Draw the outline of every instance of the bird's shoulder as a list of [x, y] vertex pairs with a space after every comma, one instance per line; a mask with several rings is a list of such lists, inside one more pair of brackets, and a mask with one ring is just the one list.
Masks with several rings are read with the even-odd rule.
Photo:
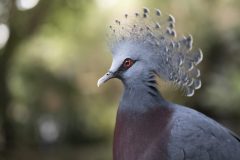
[[[174, 111], [172, 117], [171, 126], [171, 133], [169, 147], [170, 155], [174, 155], [180, 159], [178, 160], [191, 159], [202, 159], [209, 160], [207, 159], [216, 160], [220, 160], [228, 158], [236, 160], [240, 157], [240, 145], [239, 138], [234, 134], [226, 128], [212, 119], [197, 111], [183, 106], [177, 105], [173, 105]], [[177, 156], [174, 154], [180, 154]]]

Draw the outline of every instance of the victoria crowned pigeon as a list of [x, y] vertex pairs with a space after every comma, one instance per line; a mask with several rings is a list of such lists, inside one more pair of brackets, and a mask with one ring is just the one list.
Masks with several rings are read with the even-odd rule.
[[193, 96], [194, 92], [201, 87], [200, 70], [196, 67], [203, 60], [203, 55], [201, 49], [192, 50], [193, 39], [191, 35], [185, 36], [178, 38], [175, 29], [175, 18], [171, 15], [165, 15], [158, 9], [150, 12], [149, 8], [144, 8], [141, 12], [137, 12], [133, 14], [125, 14], [121, 20], [117, 20], [110, 26], [109, 41], [109, 45], [112, 51], [113, 61], [109, 70], [98, 82], [98, 86], [112, 78], [118, 78], [124, 83], [124, 92], [120, 102], [117, 114], [114, 136], [113, 153], [113, 160], [240, 160], [240, 139], [232, 132], [215, 121], [199, 112], [189, 108], [169, 102], [162, 97], [157, 87], [156, 76], [177, 86], [188, 96]]

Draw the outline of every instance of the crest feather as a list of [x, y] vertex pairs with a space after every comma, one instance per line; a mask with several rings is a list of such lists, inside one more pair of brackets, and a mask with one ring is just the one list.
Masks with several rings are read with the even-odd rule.
[[180, 37], [182, 38], [177, 38], [177, 33], [175, 30], [175, 18], [171, 15], [165, 15], [158, 9], [151, 11], [147, 8], [143, 8], [142, 12], [137, 12], [133, 14], [124, 14], [122, 20], [115, 20], [114, 24], [110, 26], [109, 39], [109, 44], [113, 51], [116, 46], [123, 44], [122, 42], [135, 42], [145, 47], [145, 49], [149, 52], [146, 56], [152, 57], [151, 62], [153, 63], [156, 74], [165, 80], [169, 81], [173, 83], [183, 89], [187, 96], [192, 96], [196, 90], [201, 87], [200, 70], [196, 67], [203, 60], [203, 55], [201, 49], [193, 51], [192, 50], [193, 39], [191, 35]]

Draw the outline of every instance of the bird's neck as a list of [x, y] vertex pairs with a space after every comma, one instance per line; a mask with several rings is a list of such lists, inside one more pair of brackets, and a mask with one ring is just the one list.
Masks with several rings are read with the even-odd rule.
[[160, 159], [167, 159], [167, 154], [168, 138], [170, 134], [169, 130], [172, 113], [171, 105], [163, 99], [157, 89], [156, 82], [152, 81], [152, 83], [150, 78], [147, 81], [143, 80], [136, 80], [133, 83], [129, 81], [124, 83], [125, 87], [124, 93], [119, 107], [117, 115], [114, 135], [113, 152], [113, 160], [120, 160], [154, 159], [161, 157]]
[[124, 81], [124, 91], [120, 104], [120, 110], [126, 110], [136, 112], [145, 112], [156, 107], [163, 106], [167, 106], [167, 101], [163, 98], [158, 90], [156, 81], [154, 75], [151, 75], [144, 79], [136, 79], [133, 81]]

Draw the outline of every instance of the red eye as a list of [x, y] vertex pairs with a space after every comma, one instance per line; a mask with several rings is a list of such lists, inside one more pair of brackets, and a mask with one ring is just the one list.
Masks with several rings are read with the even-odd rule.
[[129, 68], [133, 65], [134, 61], [132, 59], [128, 58], [124, 60], [123, 65], [124, 68]]

